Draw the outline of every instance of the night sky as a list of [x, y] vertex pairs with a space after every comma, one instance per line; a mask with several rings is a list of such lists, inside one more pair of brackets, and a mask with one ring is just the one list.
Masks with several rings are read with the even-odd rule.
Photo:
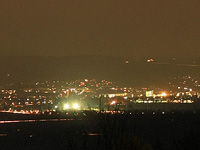
[[200, 56], [200, 0], [86, 0], [88, 1], [79, 0], [0, 0], [0, 55], [18, 55], [51, 56], [91, 55], [100, 55], [113, 56], [138, 60], [145, 58], [178, 57], [187, 57]]

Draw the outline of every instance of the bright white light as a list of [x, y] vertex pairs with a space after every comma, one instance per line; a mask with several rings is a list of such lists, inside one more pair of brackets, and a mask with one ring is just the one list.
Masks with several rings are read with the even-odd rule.
[[65, 109], [69, 109], [69, 104], [65, 104], [64, 107]]
[[79, 106], [76, 102], [74, 105], [73, 103], [73, 108], [76, 109], [78, 109]]
[[56, 109], [59, 107], [56, 105], [55, 108]]
[[162, 96], [166, 96], [168, 95], [164, 92], [163, 94], [162, 92]]
[[115, 97], [115, 94], [109, 94], [109, 96], [108, 94], [109, 98]]
[[155, 60], [153, 59], [148, 59], [147, 62], [153, 62]]
[[117, 101], [113, 101], [112, 100], [111, 105], [114, 105], [116, 102]]

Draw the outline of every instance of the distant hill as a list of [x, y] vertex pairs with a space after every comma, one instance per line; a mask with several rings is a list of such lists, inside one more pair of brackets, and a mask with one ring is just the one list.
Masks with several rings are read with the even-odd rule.
[[184, 65], [177, 65], [173, 63], [165, 64], [161, 64], [142, 62], [136, 62], [133, 60], [129, 60], [129, 63], [126, 63], [126, 60], [120, 58], [107, 56], [77, 56], [55, 57], [19, 56], [0, 56], [0, 82], [3, 83], [22, 82], [26, 82], [50, 80], [58, 80], [69, 81], [73, 80], [86, 78], [105, 79], [116, 82], [118, 84], [130, 86], [145, 85], [157, 83], [160, 84], [165, 83], [170, 77], [184, 75], [190, 75], [197, 76], [200, 74], [199, 67], [191, 67]]

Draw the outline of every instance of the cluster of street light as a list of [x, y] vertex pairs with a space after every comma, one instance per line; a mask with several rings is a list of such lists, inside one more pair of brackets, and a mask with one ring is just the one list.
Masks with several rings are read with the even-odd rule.
[[65, 104], [64, 107], [65, 110], [72, 109], [78, 109], [80, 106], [76, 103], [74, 103], [71, 107], [69, 104]]

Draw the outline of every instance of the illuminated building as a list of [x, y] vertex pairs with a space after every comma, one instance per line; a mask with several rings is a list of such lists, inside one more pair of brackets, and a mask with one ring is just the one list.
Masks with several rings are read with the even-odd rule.
[[153, 90], [149, 91], [146, 91], [146, 97], [153, 97]]

